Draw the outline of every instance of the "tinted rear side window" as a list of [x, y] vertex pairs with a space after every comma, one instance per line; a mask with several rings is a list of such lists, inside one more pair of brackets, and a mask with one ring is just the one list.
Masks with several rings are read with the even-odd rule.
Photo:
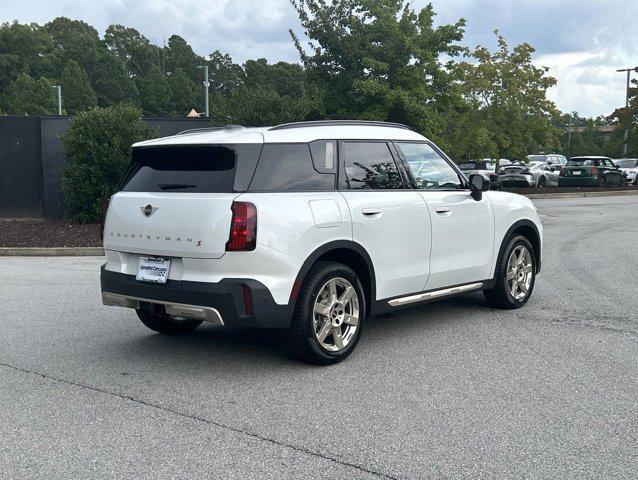
[[309, 145], [305, 144], [264, 144], [254, 176], [250, 185], [249, 191], [318, 191], [333, 190], [335, 185], [335, 174], [321, 173], [315, 170], [311, 156]]
[[403, 183], [399, 172], [387, 144], [383, 142], [342, 142], [345, 172], [345, 187], [351, 189], [403, 189]]
[[199, 193], [222, 193], [245, 190], [253, 173], [261, 145], [257, 144], [244, 145], [190, 145], [134, 148], [132, 152], [132, 161], [121, 183], [120, 190], [135, 192], [160, 192], [165, 191]]

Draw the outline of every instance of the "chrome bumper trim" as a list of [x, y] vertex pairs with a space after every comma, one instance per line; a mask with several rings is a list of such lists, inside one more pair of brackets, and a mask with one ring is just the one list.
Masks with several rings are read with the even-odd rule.
[[483, 283], [475, 283], [471, 284], [463, 285], [424, 293], [394, 299], [389, 301], [389, 305], [394, 307], [435, 298], [443, 296], [450, 295], [473, 290], [477, 290], [483, 286]]
[[219, 311], [212, 307], [203, 306], [189, 305], [150, 299], [115, 294], [108, 292], [102, 292], [102, 303], [107, 306], [115, 306], [127, 308], [139, 308], [140, 302], [162, 305], [165, 306], [167, 315], [171, 316], [197, 319], [212, 323], [223, 327], [224, 323]]

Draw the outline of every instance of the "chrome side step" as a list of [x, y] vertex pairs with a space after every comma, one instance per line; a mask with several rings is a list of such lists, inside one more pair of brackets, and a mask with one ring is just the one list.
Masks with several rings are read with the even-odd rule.
[[224, 323], [219, 311], [212, 307], [204, 306], [187, 305], [177, 303], [122, 295], [106, 292], [102, 292], [102, 301], [104, 305], [138, 309], [140, 302], [162, 305], [165, 306], [166, 314], [170, 316], [197, 319], [212, 323], [222, 327]]
[[413, 295], [390, 300], [389, 305], [394, 307], [440, 297], [480, 289], [483, 285], [482, 281], [481, 283], [476, 283], [447, 288], [439, 290]]

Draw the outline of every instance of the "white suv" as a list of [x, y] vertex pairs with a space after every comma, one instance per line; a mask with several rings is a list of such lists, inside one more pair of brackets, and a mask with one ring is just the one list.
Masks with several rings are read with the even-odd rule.
[[463, 293], [482, 290], [492, 306], [517, 309], [528, 301], [541, 265], [542, 224], [535, 208], [525, 196], [493, 191], [479, 174], [469, 179], [431, 142], [406, 126], [382, 122], [356, 121], [323, 121], [286, 124], [268, 128], [230, 127], [190, 131], [174, 136], [134, 144], [131, 163], [118, 192], [112, 196], [104, 221], [104, 246], [107, 260], [100, 273], [103, 304], [133, 308], [147, 328], [170, 335], [192, 331], [204, 321], [219, 325], [287, 329], [292, 348], [306, 361], [323, 364], [335, 363], [350, 355], [359, 340], [367, 317]]

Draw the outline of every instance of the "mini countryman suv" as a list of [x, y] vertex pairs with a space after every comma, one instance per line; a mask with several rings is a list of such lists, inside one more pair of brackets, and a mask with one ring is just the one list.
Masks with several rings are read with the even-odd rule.
[[320, 121], [286, 124], [268, 128], [229, 127], [197, 130], [133, 145], [132, 162], [107, 207], [103, 225], [106, 262], [100, 275], [103, 304], [133, 308], [146, 327], [165, 334], [189, 333], [205, 321], [215, 325], [285, 329], [289, 343], [302, 360], [329, 365], [344, 359], [355, 349], [370, 316], [479, 290], [493, 307], [515, 309], [529, 300], [541, 265], [542, 227], [538, 212], [527, 197], [489, 190], [489, 183], [479, 174], [467, 178], [434, 143], [403, 125], [368, 121]]

